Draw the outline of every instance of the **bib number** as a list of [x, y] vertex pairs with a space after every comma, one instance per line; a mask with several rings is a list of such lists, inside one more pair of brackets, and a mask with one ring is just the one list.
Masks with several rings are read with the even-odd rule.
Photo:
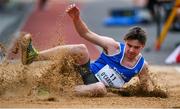
[[118, 74], [115, 70], [110, 67], [108, 66], [110, 65], [108, 65], [104, 66], [100, 71], [99, 69], [99, 72], [95, 74], [95, 75], [99, 81], [103, 82], [106, 86], [115, 87], [115, 88], [119, 88], [123, 86], [125, 82], [122, 78], [120, 74]]

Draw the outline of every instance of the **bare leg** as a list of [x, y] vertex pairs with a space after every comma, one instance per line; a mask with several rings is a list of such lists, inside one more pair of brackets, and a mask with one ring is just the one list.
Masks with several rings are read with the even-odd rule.
[[65, 45], [59, 46], [49, 49], [42, 51], [41, 51], [37, 53], [32, 44], [31, 39], [31, 34], [24, 34], [24, 37], [21, 38], [22, 57], [22, 60], [23, 64], [29, 64], [33, 61], [51, 60], [58, 60], [62, 59], [62, 57], [70, 56], [74, 59], [77, 64], [81, 65], [87, 63], [89, 60], [89, 54], [87, 49], [85, 45], [83, 44], [69, 45]]
[[75, 59], [75, 61], [76, 63], [82, 65], [80, 64], [84, 64], [88, 62], [89, 60], [89, 54], [87, 49], [85, 45], [83, 44], [79, 44], [75, 45], [65, 45], [59, 46], [49, 49], [39, 52], [39, 54], [35, 60], [58, 60], [63, 58], [61, 57], [70, 56], [74, 59]]
[[107, 94], [107, 91], [105, 86], [102, 82], [98, 82], [96, 83], [95, 83], [87, 85], [80, 85], [75, 87], [75, 94], [79, 96], [91, 96], [89, 97], [95, 96], [93, 97], [98, 96], [103, 96]]

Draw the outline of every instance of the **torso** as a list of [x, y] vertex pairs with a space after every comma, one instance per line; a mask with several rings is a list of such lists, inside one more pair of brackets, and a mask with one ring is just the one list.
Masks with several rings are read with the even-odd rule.
[[[100, 56], [95, 62], [91, 63], [91, 69], [92, 73], [94, 73], [98, 79], [99, 81], [99, 78], [103, 78], [103, 75], [100, 74], [107, 71], [107, 75], [105, 76], [110, 79], [107, 80], [113, 80], [111, 81], [115, 82], [114, 85], [111, 86], [116, 87], [121, 87], [117, 85], [122, 85], [123, 82], [122, 82], [113, 81], [114, 78], [111, 78], [111, 75], [118, 75], [121, 76], [124, 81], [124, 82], [128, 82], [132, 77], [140, 72], [143, 67], [144, 63], [144, 59], [141, 55], [137, 56], [137, 58], [132, 61], [133, 60], [129, 60], [125, 57], [124, 56], [125, 48], [124, 44], [120, 44], [117, 48], [112, 48], [107, 51], [102, 53]], [[108, 65], [110, 67], [109, 70], [108, 70], [103, 67], [109, 68], [105, 66]], [[115, 74], [113, 74], [111, 73], [111, 69], [113, 69], [115, 73]], [[121, 81], [121, 79], [118, 79], [118, 81]], [[102, 77], [97, 77], [98, 75]], [[117, 78], [119, 76], [115, 77]], [[110, 71], [110, 76], [109, 73]], [[105, 70], [102, 70], [103, 69]]]
[[[132, 60], [130, 60], [125, 57], [123, 59], [121, 64], [124, 66], [129, 67], [130, 67], [130, 68], [135, 66], [140, 56], [139, 54], [136, 59]], [[114, 44], [116, 45], [110, 48], [107, 49], [109, 50], [105, 50], [105, 53], [108, 55], [114, 55], [120, 52], [119, 43], [116, 43], [118, 44]]]
[[132, 60], [128, 60], [126, 57], [124, 57], [121, 63], [123, 66], [130, 67], [131, 68], [135, 66], [140, 56], [139, 54], [136, 59]]

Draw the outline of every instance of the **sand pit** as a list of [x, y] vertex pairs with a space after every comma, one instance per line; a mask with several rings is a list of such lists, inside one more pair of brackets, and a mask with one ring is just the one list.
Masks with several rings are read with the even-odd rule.
[[139, 89], [138, 84], [138, 80], [136, 77], [127, 84], [126, 84], [125, 88], [127, 88], [127, 92], [118, 92], [117, 90], [113, 90], [109, 91], [105, 97], [78, 97], [74, 95], [73, 91], [73, 87], [78, 84], [82, 84], [82, 81], [79, 75], [75, 70], [73, 66], [71, 61], [66, 61], [70, 59], [69, 58], [58, 61], [43, 61], [35, 62], [29, 65], [24, 66], [18, 61], [9, 62], [7, 61], [0, 65], [0, 107], [114, 107], [112, 108], [123, 107], [180, 107], [180, 82], [179, 84], [180, 75], [178, 71], [173, 67], [161, 66], [151, 66], [150, 69], [153, 80], [156, 84], [158, 89], [164, 90], [164, 93], [156, 91], [158, 93], [150, 93], [146, 94]]
[[135, 77], [129, 82], [124, 85], [125, 91], [120, 91], [116, 89], [108, 89], [108, 94], [103, 97], [80, 97], [75, 95], [73, 90], [76, 85], [82, 84], [81, 78], [74, 67], [74, 62], [72, 58], [62, 54], [60, 60], [52, 61], [42, 61], [34, 62], [29, 65], [22, 65], [20, 60], [4, 60], [0, 65], [0, 107], [17, 107], [15, 108], [24, 107], [60, 107], [67, 107], [74, 108], [72, 107], [83, 108], [97, 107], [100, 108], [117, 108], [121, 107], [122, 108], [126, 107], [130, 108], [139, 107], [137, 108], [144, 107], [162, 108], [167, 107], [180, 108], [180, 83], [178, 82], [180, 78], [180, 72], [176, 69], [180, 67], [162, 66], [150, 66], [150, 75], [154, 84], [156, 87], [153, 92], [146, 92], [142, 91], [137, 77]]

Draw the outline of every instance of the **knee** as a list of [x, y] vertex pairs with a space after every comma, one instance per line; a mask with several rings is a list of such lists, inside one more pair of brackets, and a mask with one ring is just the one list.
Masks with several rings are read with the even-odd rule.
[[83, 58], [88, 57], [89, 59], [89, 55], [87, 47], [83, 44], [81, 44], [77, 45], [77, 48], [76, 48], [78, 52], [77, 54], [78, 54]]
[[87, 47], [83, 44], [79, 44], [77, 45], [73, 45], [73, 47], [72, 47], [70, 52], [71, 52], [72, 57], [74, 58], [76, 63], [80, 65], [84, 64], [88, 62], [90, 58], [89, 59], [89, 55]]
[[84, 53], [88, 53], [88, 50], [85, 44], [79, 44], [77, 48], [79, 52]]
[[75, 94], [79, 96], [83, 96], [96, 97], [102, 97], [106, 95], [107, 93], [107, 92], [106, 88], [104, 84], [100, 82], [96, 82], [98, 83], [95, 83], [87, 85], [80, 85], [75, 87]]
[[99, 83], [95, 83], [97, 84], [95, 90], [96, 93], [94, 93], [94, 96], [105, 96], [107, 94], [107, 90], [105, 86], [102, 82], [97, 82]]

